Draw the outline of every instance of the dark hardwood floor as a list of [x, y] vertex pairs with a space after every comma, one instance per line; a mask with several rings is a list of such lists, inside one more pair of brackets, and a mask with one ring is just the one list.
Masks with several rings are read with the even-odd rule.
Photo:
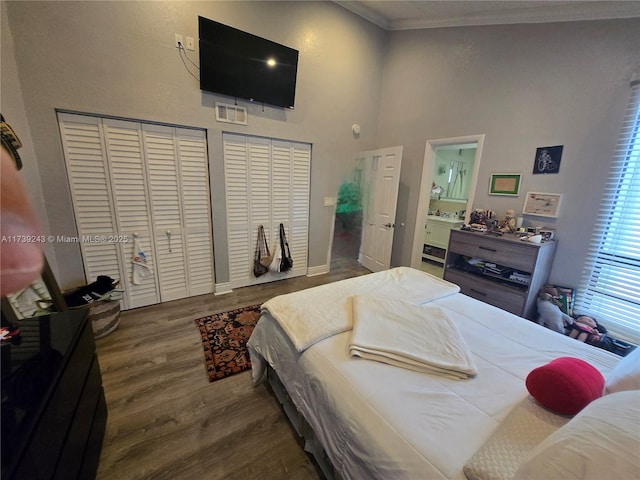
[[194, 319], [211, 314], [263, 302], [274, 296], [370, 272], [353, 260], [338, 258], [333, 261], [330, 273], [312, 277], [300, 277], [252, 287], [239, 288], [226, 295], [205, 295], [123, 312], [118, 330], [96, 342], [109, 413], [106, 434], [97, 477], [101, 480], [152, 479], [180, 480], [219, 479], [320, 479], [321, 475], [298, 442], [276, 400], [265, 385], [253, 388], [249, 371], [210, 384], [206, 375], [199, 332], [194, 323]]

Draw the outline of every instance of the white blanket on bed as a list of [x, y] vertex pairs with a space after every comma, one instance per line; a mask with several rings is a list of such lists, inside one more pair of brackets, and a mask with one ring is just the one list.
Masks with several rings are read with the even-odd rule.
[[462, 381], [435, 375], [427, 375], [373, 361], [356, 360], [349, 355], [350, 331], [320, 341], [301, 353], [297, 351], [278, 322], [266, 313], [258, 323], [248, 343], [254, 383], [264, 377], [266, 365], [271, 363], [288, 390], [293, 402], [311, 425], [340, 477], [347, 479], [391, 479], [466, 480], [462, 467], [492, 435], [512, 409], [529, 396], [524, 383], [530, 371], [558, 357], [571, 356], [583, 359], [593, 365], [607, 378], [621, 358], [612, 353], [575, 340], [462, 294], [456, 294], [434, 301], [431, 305], [440, 307], [456, 325], [471, 353], [479, 374], [475, 378]]
[[351, 296], [362, 294], [373, 296], [392, 298], [415, 304], [422, 304], [460, 292], [458, 286], [418, 270], [407, 267], [398, 267], [392, 269], [348, 279], [276, 297], [262, 304], [262, 310], [270, 313], [288, 335], [298, 352], [302, 352], [318, 341], [351, 329], [353, 325], [351, 302]]
[[477, 371], [467, 347], [456, 326], [441, 308], [431, 305], [421, 306], [393, 299], [365, 296], [353, 296], [352, 301], [354, 324], [349, 344], [350, 355], [373, 360], [424, 373], [437, 374], [456, 379], [464, 379], [476, 376]]

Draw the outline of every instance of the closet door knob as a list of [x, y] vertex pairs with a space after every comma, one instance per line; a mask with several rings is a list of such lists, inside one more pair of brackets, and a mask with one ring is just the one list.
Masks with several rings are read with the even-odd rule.
[[168, 238], [168, 249], [169, 253], [172, 253], [171, 242], [171, 234], [172, 236], [171, 230], [166, 230], [166, 234]]

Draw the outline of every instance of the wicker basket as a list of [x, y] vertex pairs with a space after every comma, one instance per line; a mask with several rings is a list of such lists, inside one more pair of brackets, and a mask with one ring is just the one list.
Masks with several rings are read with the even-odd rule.
[[113, 332], [118, 327], [120, 319], [120, 302], [117, 300], [113, 300], [109, 301], [97, 301], [87, 305], [88, 309], [88, 316], [91, 321], [94, 335], [96, 339], [103, 337]]

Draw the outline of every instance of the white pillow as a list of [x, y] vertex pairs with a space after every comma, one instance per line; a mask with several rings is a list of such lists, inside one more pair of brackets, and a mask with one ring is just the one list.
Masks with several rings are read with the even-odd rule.
[[629, 390], [636, 390], [640, 389], [640, 347], [637, 347], [630, 353], [627, 356], [623, 357], [611, 372], [605, 379], [605, 387], [604, 392], [605, 394]]
[[533, 449], [552, 433], [567, 423], [570, 419], [566, 416], [556, 414], [539, 405], [533, 397], [528, 396], [512, 410], [488, 440], [462, 468], [467, 480], [511, 480], [514, 474]]
[[553, 433], [539, 444], [516, 472], [513, 480], [546, 480], [550, 479], [579, 480], [625, 479], [640, 478], [640, 399], [640, 390], [633, 390], [606, 395], [592, 402], [565, 425]]

